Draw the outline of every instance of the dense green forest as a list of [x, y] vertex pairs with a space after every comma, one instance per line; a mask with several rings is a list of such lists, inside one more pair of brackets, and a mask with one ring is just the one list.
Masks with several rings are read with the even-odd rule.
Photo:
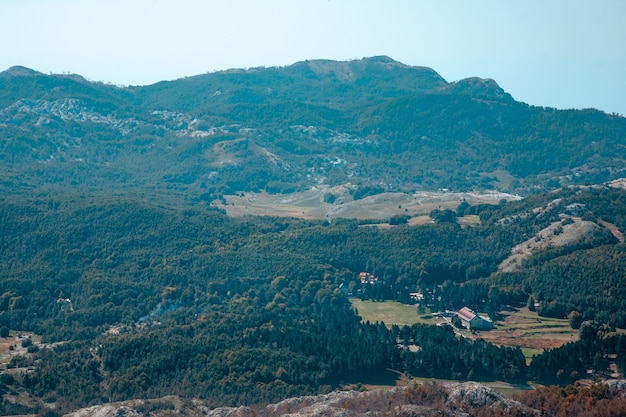
[[[521, 350], [457, 338], [451, 328], [420, 326], [401, 328], [361, 321], [341, 287], [347, 287], [355, 297], [410, 302], [410, 292], [422, 291], [431, 310], [469, 306], [496, 314], [503, 303], [525, 303], [530, 295], [539, 302], [540, 313], [564, 316], [575, 310], [591, 320], [611, 326], [624, 326], [624, 246], [605, 228], [570, 246], [547, 249], [529, 258], [521, 272], [501, 273], [496, 270], [513, 246], [529, 238], [552, 222], [565, 222], [563, 215], [575, 204], [577, 214], [598, 222], [609, 222], [626, 231], [626, 191], [605, 187], [583, 187], [535, 196], [516, 202], [476, 206], [462, 205], [456, 213], [428, 226], [363, 227], [355, 220], [314, 221], [266, 217], [230, 218], [215, 210], [178, 208], [126, 198], [5, 198], [0, 205], [0, 279], [2, 283], [0, 328], [38, 333], [49, 346], [24, 357], [15, 357], [10, 366], [33, 366], [34, 372], [25, 374], [19, 383], [33, 395], [67, 410], [104, 401], [175, 394], [212, 399], [216, 406], [273, 401], [291, 396], [321, 392], [392, 369], [411, 375], [483, 380], [570, 382], [569, 376], [589, 365], [601, 372], [609, 354], [618, 354], [617, 362], [624, 361], [623, 337], [595, 349], [582, 348], [586, 356], [568, 368], [552, 358], [562, 350], [550, 351], [534, 360], [547, 365], [527, 368]], [[455, 216], [468, 213], [480, 215], [481, 225], [459, 227]], [[366, 270], [380, 278], [376, 284], [360, 284], [358, 273]], [[593, 280], [598, 290], [581, 297], [580, 286]], [[410, 344], [419, 345], [418, 353], [398, 347]], [[594, 342], [584, 338], [570, 350]], [[568, 285], [555, 271], [567, 271]]]
[[[12, 355], [8, 366], [24, 371], [0, 374], [1, 414], [42, 412], [46, 409], [13, 403], [6, 398], [21, 392], [35, 403], [55, 404], [59, 413], [90, 404], [171, 394], [206, 399], [210, 405], [255, 404], [330, 390], [387, 374], [460, 379], [568, 384], [587, 372], [602, 377], [610, 360], [624, 374], [626, 340], [614, 329], [626, 327], [626, 190], [599, 184], [622, 177], [626, 164], [626, 118], [593, 110], [561, 110], [531, 106], [514, 100], [492, 80], [474, 78], [448, 83], [432, 69], [406, 66], [385, 56], [347, 62], [305, 61], [287, 67], [224, 71], [141, 87], [119, 87], [90, 82], [77, 75], [47, 75], [16, 66], [0, 74], [0, 339], [26, 331], [42, 337], [43, 345], [24, 338], [25, 355]], [[544, 316], [568, 318], [581, 331], [581, 339], [537, 356], [528, 367], [520, 350], [457, 337], [452, 327], [410, 326], [363, 322], [348, 297], [412, 304], [415, 291], [423, 296], [416, 311], [453, 310], [465, 306], [497, 318], [503, 305], [528, 305]], [[345, 199], [355, 203], [383, 192], [498, 190], [525, 196], [521, 200], [433, 209], [423, 226], [410, 226], [408, 211], [385, 219], [229, 217], [221, 210], [230, 195], [252, 192], [283, 193], [337, 186], [349, 190], [340, 195], [324, 191], [319, 203], [333, 206]], [[549, 237], [565, 236], [575, 226], [586, 231], [569, 242], [534, 246]], [[520, 244], [530, 251], [508, 270], [500, 267]], [[371, 283], [358, 280], [361, 271], [379, 278]]]

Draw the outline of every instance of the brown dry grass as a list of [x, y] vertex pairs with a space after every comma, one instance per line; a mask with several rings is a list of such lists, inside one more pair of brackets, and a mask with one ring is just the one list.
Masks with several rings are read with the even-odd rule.
[[578, 339], [578, 331], [571, 328], [568, 320], [539, 317], [536, 313], [530, 312], [527, 308], [523, 308], [516, 311], [502, 313], [502, 320], [496, 321], [496, 329], [481, 332], [471, 337], [481, 338], [497, 345], [526, 348], [540, 351], [555, 348]]
[[[547, 349], [558, 347], [564, 344], [578, 339], [578, 331], [571, 328], [568, 320], [539, 317], [536, 312], [531, 312], [525, 307], [514, 311], [502, 312], [500, 320], [496, 321], [496, 328], [488, 331], [483, 331], [473, 334], [469, 331], [457, 329], [458, 333], [469, 338], [480, 338], [501, 346], [520, 347], [532, 353], [537, 353]], [[437, 324], [445, 320], [434, 317], [426, 319], [419, 317], [414, 306], [408, 306], [393, 301], [379, 302], [363, 301], [356, 299], [351, 299], [352, 304], [358, 311], [363, 321], [378, 322], [384, 321], [387, 326], [395, 324], [401, 326], [406, 324], [410, 325], [416, 323]]]
[[[403, 193], [384, 193], [368, 197], [355, 201], [349, 193], [350, 187], [331, 187], [321, 185], [306, 191], [281, 195], [250, 192], [224, 196], [226, 204], [216, 200], [212, 204], [226, 211], [229, 216], [235, 217], [248, 215], [259, 216], [281, 216], [308, 219], [321, 219], [344, 218], [387, 220], [395, 215], [407, 215], [411, 217], [409, 224], [414, 225], [429, 223], [431, 219], [427, 216], [433, 209], [455, 209], [461, 201], [465, 200], [471, 204], [486, 203], [497, 204], [500, 199], [517, 199], [517, 197], [504, 194], [492, 193], [479, 194], [475, 193], [429, 192]], [[324, 203], [324, 197], [328, 192], [336, 196], [336, 201], [332, 204]], [[470, 224], [478, 222], [478, 217], [469, 217], [459, 220]]]
[[35, 346], [41, 344], [41, 337], [30, 332], [19, 332], [11, 331], [9, 337], [5, 338], [0, 338], [0, 370], [6, 369], [10, 361], [13, 356], [25, 354], [27, 349], [22, 347], [22, 340], [26, 338], [30, 338]]

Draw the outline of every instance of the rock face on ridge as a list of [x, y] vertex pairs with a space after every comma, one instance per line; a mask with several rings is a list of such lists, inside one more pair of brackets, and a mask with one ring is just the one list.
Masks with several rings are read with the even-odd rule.
[[323, 395], [292, 398], [260, 408], [242, 407], [233, 408], [223, 407], [211, 410], [204, 402], [198, 400], [183, 401], [177, 397], [166, 397], [154, 400], [134, 400], [96, 406], [78, 410], [67, 415], [71, 417], [114, 417], [123, 415], [127, 417], [140, 417], [148, 413], [155, 417], [177, 415], [219, 417], [271, 417], [278, 416], [301, 417], [335, 417], [384, 416], [388, 415], [414, 417], [423, 416], [458, 417], [474, 415], [476, 410], [488, 408], [506, 415], [527, 416], [537, 416], [541, 413], [504, 397], [487, 387], [478, 383], [467, 382], [447, 385], [425, 383], [385, 390], [375, 390], [362, 392], [354, 391], [338, 391]]

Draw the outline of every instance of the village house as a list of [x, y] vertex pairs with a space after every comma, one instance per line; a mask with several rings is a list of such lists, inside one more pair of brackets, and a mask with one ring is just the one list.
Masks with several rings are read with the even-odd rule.
[[470, 330], [485, 330], [494, 328], [494, 324], [490, 318], [480, 315], [476, 313], [468, 307], [464, 307], [455, 314], [461, 321], [462, 326]]
[[420, 302], [424, 301], [424, 295], [421, 293], [413, 292], [415, 293], [410, 293], [409, 295], [411, 299], [412, 300], [417, 303], [422, 303]]
[[359, 277], [361, 283], [363, 284], [368, 283], [373, 284], [377, 282], [378, 278], [371, 274], [367, 272], [360, 272]]

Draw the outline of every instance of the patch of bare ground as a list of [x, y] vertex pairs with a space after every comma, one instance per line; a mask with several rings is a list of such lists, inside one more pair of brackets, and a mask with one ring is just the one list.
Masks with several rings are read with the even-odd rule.
[[[472, 204], [490, 203], [495, 205], [501, 200], [519, 200], [518, 196], [496, 192], [475, 193], [427, 192], [404, 193], [400, 192], [379, 194], [356, 200], [352, 197], [353, 185], [347, 184], [335, 187], [319, 185], [305, 191], [287, 194], [252, 193], [248, 192], [235, 195], [226, 195], [223, 200], [214, 200], [212, 205], [226, 211], [229, 216], [237, 217], [249, 215], [258, 216], [281, 216], [314, 219], [351, 218], [363, 220], [370, 219], [387, 220], [393, 216], [400, 215], [411, 216], [410, 224], [422, 224], [430, 221], [428, 214], [435, 209], [455, 209], [462, 200]], [[333, 203], [328, 203], [325, 197], [331, 193], [334, 199]], [[478, 218], [467, 218], [467, 222], [476, 222]]]
[[512, 248], [510, 256], [499, 265], [499, 271], [506, 272], [512, 272], [518, 269], [524, 260], [532, 256], [533, 252], [544, 249], [550, 246], [561, 247], [577, 242], [581, 241], [584, 237], [594, 233], [600, 226], [594, 222], [582, 220], [580, 217], [568, 217], [572, 221], [564, 225], [561, 221], [553, 223], [536, 234], [536, 235]]
[[33, 345], [41, 345], [41, 337], [30, 332], [19, 332], [11, 331], [9, 337], [5, 338], [0, 338], [0, 371], [5, 371], [12, 358], [15, 356], [23, 355], [27, 353], [27, 347], [23, 347], [23, 342], [27, 340], [31, 341]]
[[621, 178], [610, 182], [606, 185], [608, 185], [611, 187], [625, 189], [626, 191], [626, 178]]
[[620, 243], [624, 243], [624, 236], [622, 232], [618, 229], [616, 225], [613, 224], [600, 219], [598, 219], [598, 223], [608, 229], [615, 237]]
[[[38, 348], [43, 345], [41, 343], [41, 336], [35, 334], [31, 332], [19, 332], [11, 331], [8, 338], [0, 338], [0, 373], [7, 374], [14, 376], [19, 376], [33, 371], [33, 367], [17, 367], [12, 365], [11, 361], [14, 357], [32, 355], [29, 352], [29, 346], [34, 346]], [[38, 404], [36, 399], [25, 392], [23, 388], [12, 384], [9, 389], [3, 395], [3, 401], [15, 404], [20, 404], [29, 407], [34, 407]]]

